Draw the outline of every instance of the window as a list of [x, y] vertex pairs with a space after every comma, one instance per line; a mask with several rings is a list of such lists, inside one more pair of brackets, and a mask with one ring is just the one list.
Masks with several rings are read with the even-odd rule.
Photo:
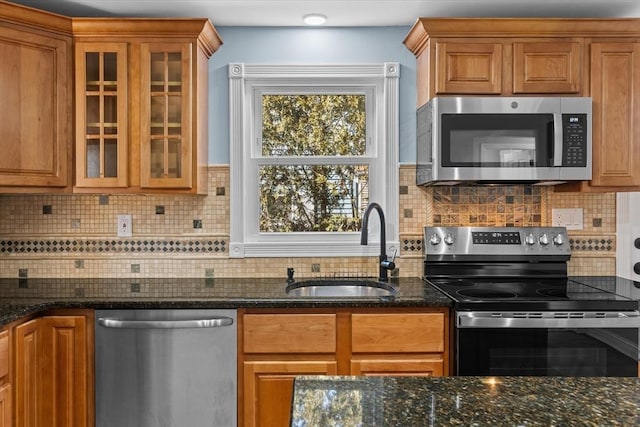
[[[359, 245], [361, 217], [369, 201], [378, 201], [385, 210], [388, 247], [397, 245], [397, 190], [398, 114], [397, 85], [399, 67], [396, 62], [370, 65], [329, 65], [323, 66], [230, 64], [231, 208], [230, 256], [324, 256], [371, 255], [379, 253], [379, 247]], [[373, 226], [370, 241], [376, 242], [378, 234]], [[371, 221], [372, 225], [377, 223], [377, 215]]]

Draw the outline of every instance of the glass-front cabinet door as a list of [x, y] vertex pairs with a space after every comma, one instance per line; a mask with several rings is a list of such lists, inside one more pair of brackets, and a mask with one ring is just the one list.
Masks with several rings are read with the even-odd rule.
[[141, 119], [140, 168], [140, 184], [142, 188], [192, 188], [192, 130], [191, 126], [192, 76], [191, 43], [167, 44], [141, 44]]
[[127, 155], [127, 43], [76, 43], [76, 187], [126, 187], [128, 183], [127, 172], [128, 168]]

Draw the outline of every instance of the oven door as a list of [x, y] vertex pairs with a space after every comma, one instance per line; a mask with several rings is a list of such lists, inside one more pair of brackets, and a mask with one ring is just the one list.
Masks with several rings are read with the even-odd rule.
[[457, 321], [456, 338], [456, 363], [458, 375], [505, 376], [585, 376], [638, 377], [638, 342], [640, 326], [638, 312], [610, 313], [500, 313], [458, 312], [456, 316]]

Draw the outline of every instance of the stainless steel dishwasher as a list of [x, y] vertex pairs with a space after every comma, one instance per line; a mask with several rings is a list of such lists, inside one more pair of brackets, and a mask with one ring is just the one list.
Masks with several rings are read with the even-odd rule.
[[96, 427], [234, 427], [237, 423], [237, 316], [235, 310], [97, 310], [95, 339]]

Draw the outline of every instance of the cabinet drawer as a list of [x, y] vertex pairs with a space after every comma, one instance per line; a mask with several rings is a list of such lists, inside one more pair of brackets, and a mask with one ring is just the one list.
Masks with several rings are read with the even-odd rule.
[[9, 368], [9, 335], [7, 330], [0, 332], [0, 378], [4, 377], [8, 374]]
[[243, 317], [243, 352], [248, 353], [334, 353], [336, 349], [336, 314], [250, 314]]
[[445, 329], [443, 313], [410, 313], [406, 314], [352, 314], [352, 353], [378, 353], [444, 352], [444, 339]]

